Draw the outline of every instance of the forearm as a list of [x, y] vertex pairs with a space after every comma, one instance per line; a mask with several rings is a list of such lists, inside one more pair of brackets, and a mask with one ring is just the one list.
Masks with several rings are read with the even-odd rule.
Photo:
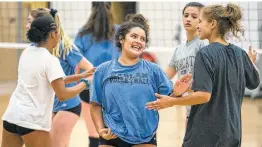
[[169, 78], [169, 79], [173, 79], [176, 74], [176, 70], [173, 68], [168, 66], [167, 68], [166, 66], [166, 69], [164, 71]]
[[170, 104], [171, 102], [172, 106], [177, 105], [195, 105], [200, 104], [207, 103], [210, 99], [211, 94], [206, 92], [205, 93], [203, 92], [193, 92], [193, 93], [187, 96], [179, 98], [171, 98], [170, 100]]
[[82, 74], [76, 74], [74, 75], [66, 76], [64, 80], [65, 84], [68, 84], [79, 81], [82, 77], [83, 79]]
[[[80, 69], [87, 71], [93, 69], [94, 69], [94, 67], [87, 59], [83, 57], [82, 59], [77, 66], [79, 69], [78, 69], [80, 73]], [[86, 78], [89, 80], [90, 84], [91, 83], [93, 79], [93, 76], [90, 76]]]
[[70, 88], [64, 87], [64, 89], [60, 92], [58, 93], [60, 94], [57, 94], [58, 99], [61, 101], [65, 101], [69, 99], [74, 97], [85, 89], [86, 89], [86, 84], [83, 82], [82, 82], [77, 85], [73, 87], [68, 87]]
[[95, 127], [98, 133], [101, 129], [105, 128], [105, 127], [102, 115], [102, 107], [99, 105], [95, 103], [91, 103], [90, 111], [92, 119], [94, 123]]

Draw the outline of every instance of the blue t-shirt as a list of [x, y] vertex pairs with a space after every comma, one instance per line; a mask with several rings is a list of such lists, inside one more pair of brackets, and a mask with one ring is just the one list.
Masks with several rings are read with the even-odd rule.
[[[80, 51], [87, 60], [89, 61], [96, 67], [101, 64], [107, 61], [111, 61], [110, 60], [119, 58], [120, 54], [120, 53], [117, 49], [114, 44], [114, 41], [110, 40], [105, 40], [97, 42], [96, 41], [94, 37], [90, 33], [80, 37], [78, 33], [74, 41], [75, 45], [79, 48]], [[114, 25], [115, 30], [119, 27], [116, 25]], [[79, 29], [82, 30], [82, 29], [83, 28]]]
[[93, 84], [92, 83], [91, 102], [97, 103], [102, 106], [103, 115], [103, 119], [106, 126], [111, 129], [113, 133], [126, 142], [133, 144], [139, 144], [150, 141], [155, 134], [158, 126], [159, 116], [157, 111], [149, 110], [145, 108], [145, 103], [156, 100], [154, 93], [158, 93], [166, 95], [170, 94], [172, 91], [172, 83], [159, 66], [154, 63], [141, 59], [138, 63], [132, 66], [123, 66], [116, 60], [112, 60], [102, 64], [97, 69], [94, 75]]
[[[75, 74], [75, 69], [78, 64], [82, 59], [83, 57], [82, 55], [76, 46], [72, 45], [73, 49], [69, 52], [69, 54], [65, 56], [65, 59], [63, 59], [63, 48], [61, 44], [60, 45], [60, 55], [59, 60], [63, 70], [66, 76], [73, 75]], [[78, 95], [73, 98], [63, 102], [59, 101], [57, 97], [55, 95], [55, 98], [53, 112], [57, 112], [61, 110], [66, 110], [75, 107], [81, 103], [81, 101]], [[78, 83], [74, 82], [73, 83], [67, 84], [66, 87], [72, 87], [76, 85]]]

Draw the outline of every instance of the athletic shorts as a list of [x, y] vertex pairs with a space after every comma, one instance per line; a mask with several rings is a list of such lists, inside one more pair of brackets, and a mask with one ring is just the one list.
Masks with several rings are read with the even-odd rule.
[[[69, 109], [63, 110], [59, 110], [62, 111], [66, 111], [71, 112], [79, 116], [80, 117], [82, 107], [81, 103], [75, 107]], [[59, 111], [58, 110], [58, 112], [54, 112], [55, 116]]]
[[8, 122], [7, 121], [3, 121], [3, 128], [7, 131], [11, 133], [17, 134], [21, 136], [26, 135], [34, 131], [35, 131], [35, 130], [22, 127], [19, 126]]
[[[119, 138], [108, 140], [105, 139], [101, 137], [99, 139], [99, 145], [108, 145], [116, 147], [131, 147], [135, 145], [137, 144], [131, 144], [126, 142]], [[154, 136], [149, 142], [141, 143], [142, 144], [147, 144], [156, 145], [157, 147], [157, 142], [156, 135], [154, 135]]]
[[87, 103], [91, 102], [90, 101], [90, 92], [88, 88], [87, 90], [83, 90], [79, 95], [81, 100]]

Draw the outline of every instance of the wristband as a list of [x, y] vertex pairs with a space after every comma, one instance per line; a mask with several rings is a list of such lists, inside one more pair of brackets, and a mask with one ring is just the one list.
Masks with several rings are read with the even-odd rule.
[[87, 88], [90, 86], [88, 85], [90, 85], [88, 80], [83, 78], [82, 79], [81, 77], [80, 82], [84, 82], [85, 83]]

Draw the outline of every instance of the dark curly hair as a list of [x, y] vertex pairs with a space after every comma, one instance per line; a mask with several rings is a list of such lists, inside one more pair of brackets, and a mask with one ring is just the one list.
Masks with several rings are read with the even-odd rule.
[[145, 39], [146, 46], [147, 48], [149, 41], [149, 25], [147, 19], [141, 14], [130, 14], [125, 17], [125, 22], [121, 24], [117, 31], [116, 30], [115, 39], [115, 44], [117, 48], [118, 48], [121, 53], [122, 49], [122, 46], [120, 42], [120, 40], [125, 39], [126, 34], [133, 28], [138, 27], [144, 30], [146, 37], [145, 35], [146, 41]]

